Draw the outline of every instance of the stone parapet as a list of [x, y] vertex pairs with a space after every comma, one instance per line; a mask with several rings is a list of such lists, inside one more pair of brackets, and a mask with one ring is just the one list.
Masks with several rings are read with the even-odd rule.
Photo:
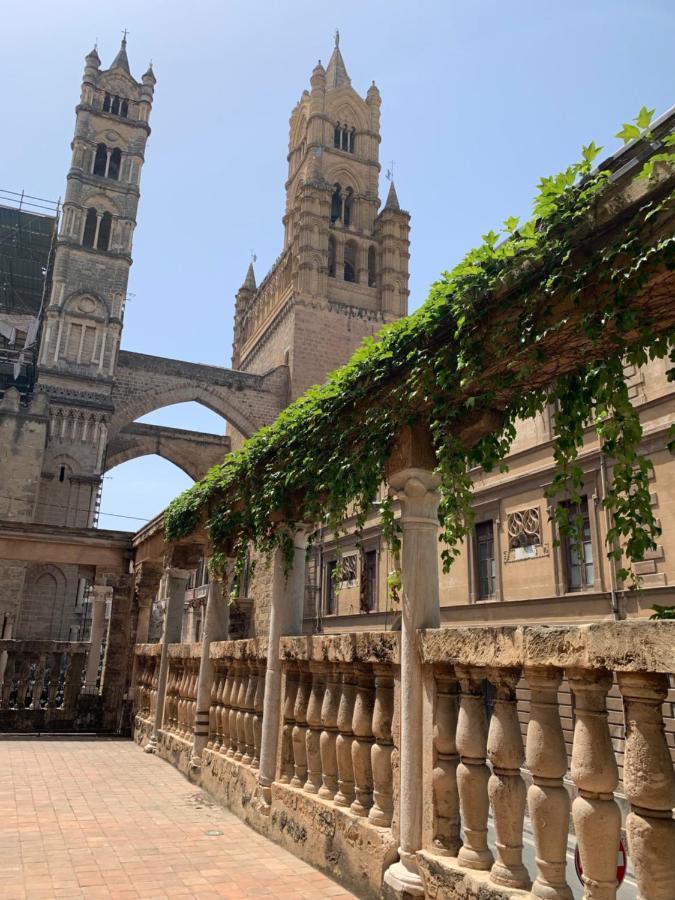
[[584, 669], [607, 669], [618, 672], [640, 672], [671, 673], [675, 671], [675, 621], [632, 621], [565, 626], [519, 626], [427, 629], [419, 632], [419, 647], [423, 663], [459, 663], [473, 666], [514, 667], [533, 666], [578, 667]]
[[235, 659], [239, 660], [264, 661], [267, 659], [267, 639], [263, 638], [252, 638], [248, 639], [219, 641], [211, 642], [209, 654], [211, 660], [216, 660]]
[[282, 638], [280, 642], [279, 658], [285, 661], [323, 662], [398, 665], [400, 660], [399, 654], [400, 637], [398, 632], [359, 632], [348, 634], [320, 635]]

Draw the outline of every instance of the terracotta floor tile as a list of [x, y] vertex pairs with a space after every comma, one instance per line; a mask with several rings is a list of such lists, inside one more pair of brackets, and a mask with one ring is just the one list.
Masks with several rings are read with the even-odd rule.
[[[111, 739], [29, 737], [0, 743], [0, 845], [4, 849], [0, 863], [1, 900], [79, 900], [165, 900], [169, 898], [230, 898], [236, 900], [247, 897], [314, 898], [351, 895], [328, 878], [254, 832], [224, 808], [194, 803], [199, 792], [166, 762], [143, 753], [132, 741]], [[221, 831], [223, 835], [207, 836], [211, 830]]]

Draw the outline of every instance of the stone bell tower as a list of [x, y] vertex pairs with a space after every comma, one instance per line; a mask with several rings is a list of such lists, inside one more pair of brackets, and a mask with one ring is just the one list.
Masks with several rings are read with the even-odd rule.
[[258, 287], [251, 267], [236, 299], [233, 367], [260, 374], [282, 364], [289, 367], [289, 401], [312, 385], [323, 381], [327, 373], [345, 362], [365, 337], [408, 312], [409, 214], [400, 208], [392, 182], [385, 205], [381, 210], [379, 195], [380, 94], [374, 82], [363, 99], [351, 85], [336, 33], [335, 47], [326, 70], [320, 63], [312, 71], [310, 92], [305, 90], [291, 115], [284, 223], [284, 251]]
[[87, 54], [72, 146], [72, 158], [55, 256], [51, 291], [43, 319], [38, 364], [38, 388], [49, 396], [50, 425], [38, 505], [38, 521], [84, 527], [92, 524], [106, 445], [106, 425], [111, 408], [111, 392], [122, 328], [141, 173], [156, 79], [150, 67], [138, 83], [130, 73], [125, 38], [109, 69], [102, 70], [96, 49]]

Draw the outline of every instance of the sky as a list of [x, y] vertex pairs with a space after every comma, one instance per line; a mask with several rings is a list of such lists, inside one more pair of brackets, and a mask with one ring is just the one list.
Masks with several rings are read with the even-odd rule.
[[[393, 161], [399, 203], [411, 213], [410, 311], [422, 304], [432, 282], [509, 215], [528, 216], [537, 181], [579, 159], [581, 145], [594, 139], [609, 154], [621, 144], [613, 135], [645, 105], [661, 113], [675, 103], [675, 4], [670, 0], [494, 0], [350, 0], [329, 4], [299, 0], [190, 0], [117, 0], [111, 3], [0, 0], [3, 40], [0, 62], [4, 119], [0, 187], [54, 200], [63, 196], [85, 55], [97, 40], [103, 68], [110, 65], [126, 27], [131, 71], [138, 79], [152, 59], [157, 81], [135, 238], [122, 345], [129, 350], [225, 366], [230, 366], [234, 298], [254, 251], [258, 283], [281, 251], [289, 117], [318, 59], [328, 62], [336, 30], [353, 87], [363, 96], [373, 79], [382, 93], [381, 197], [387, 196], [384, 173]], [[192, 482], [181, 470], [154, 455], [123, 464], [106, 474], [100, 526], [134, 531]], [[183, 404], [158, 410], [142, 421], [223, 433], [223, 421], [199, 404]]]

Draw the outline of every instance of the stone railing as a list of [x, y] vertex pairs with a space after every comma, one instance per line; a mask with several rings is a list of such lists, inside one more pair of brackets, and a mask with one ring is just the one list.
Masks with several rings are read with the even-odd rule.
[[[674, 623], [628, 622], [581, 626], [418, 630], [414, 638], [422, 675], [422, 727], [415, 736], [423, 761], [420, 783], [403, 784], [399, 765], [404, 695], [400, 681], [401, 635], [389, 632], [280, 638], [278, 658], [282, 673], [273, 783], [267, 791], [261, 789], [266, 677], [271, 678], [266, 641], [250, 639], [209, 644], [208, 740], [197, 768], [191, 766], [190, 746], [201, 646], [168, 643], [167, 693], [158, 751], [256, 828], [335, 877], [361, 896], [380, 896], [385, 873], [396, 859], [402, 815], [421, 809], [421, 840], [414, 854], [427, 896], [507, 898], [514, 887], [530, 893], [519, 896], [567, 900], [572, 896], [565, 875], [571, 820], [584, 871], [587, 897], [614, 900], [617, 849], [622, 827], [627, 835], [631, 863], [643, 900], [667, 900], [675, 882], [672, 807], [675, 802], [672, 762], [664, 733], [662, 705], [675, 664]], [[150, 711], [157, 670], [158, 646], [143, 645], [138, 651], [137, 708]], [[533, 833], [536, 864], [522, 860], [524, 827]], [[607, 709], [615, 691], [626, 714]]]
[[55, 727], [68, 730], [73, 727], [77, 712], [78, 699], [82, 688], [83, 672], [90, 644], [83, 642], [68, 642], [2, 639], [0, 643], [0, 730], [48, 730]]
[[387, 828], [391, 825], [394, 807], [393, 751], [394, 687], [398, 661], [398, 636], [390, 633], [363, 633], [356, 635], [320, 636], [282, 639], [280, 650], [285, 677], [280, 759], [278, 763], [278, 781], [317, 796], [368, 820], [378, 827]]
[[134, 707], [136, 716], [149, 723], [154, 721], [157, 705], [157, 698], [159, 679], [159, 668], [161, 653], [161, 643], [149, 644], [136, 644], [135, 652], [136, 658]]
[[209, 714], [209, 733], [206, 748], [255, 769], [259, 768], [266, 667], [266, 642], [252, 639], [215, 642], [210, 645], [210, 655], [214, 673], [211, 686]]
[[164, 708], [163, 727], [164, 731], [184, 740], [192, 740], [196, 708], [197, 686], [201, 653], [201, 644], [172, 644], [168, 646], [169, 665]]
[[[567, 627], [465, 628], [421, 631], [420, 647], [430, 691], [430, 734], [419, 735], [427, 753], [426, 768], [432, 775], [424, 784], [426, 816], [421, 866], [436, 889], [458, 884], [457, 873], [465, 872], [464, 891], [478, 890], [478, 884], [531, 890], [531, 896], [561, 900], [572, 897], [565, 876], [570, 810], [583, 869], [587, 897], [614, 898], [622, 813], [615, 794], [619, 785], [617, 750], [623, 753], [623, 790], [631, 809], [625, 819], [631, 861], [643, 899], [672, 897], [675, 869], [672, 851], [665, 850], [673, 841], [672, 807], [675, 801], [672, 763], [666, 742], [661, 708], [668, 691], [668, 675], [675, 667], [673, 628], [638, 622]], [[611, 739], [606, 696], [615, 680], [625, 707], [626, 740]], [[567, 754], [558, 698], [565, 699], [566, 684], [571, 692], [574, 718], [571, 758]], [[536, 871], [529, 871], [522, 859], [524, 816], [528, 813], [536, 850]], [[529, 701], [517, 702], [520, 685], [529, 693]], [[488, 823], [491, 815], [495, 838], [489, 847]]]

